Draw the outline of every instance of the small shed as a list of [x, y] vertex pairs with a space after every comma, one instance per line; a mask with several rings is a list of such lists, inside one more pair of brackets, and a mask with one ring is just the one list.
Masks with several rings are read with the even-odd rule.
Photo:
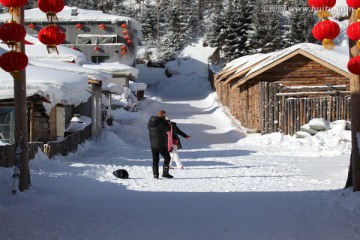
[[223, 73], [214, 79], [218, 82], [216, 91], [221, 93], [221, 100], [224, 105], [229, 107], [230, 112], [250, 131], [261, 132], [262, 134], [274, 132], [281, 132], [292, 135], [303, 125], [313, 118], [324, 118], [329, 121], [341, 119], [350, 120], [350, 98], [349, 73], [346, 66], [349, 56], [345, 48], [338, 47], [333, 51], [326, 51], [319, 45], [304, 43], [276, 52], [256, 57], [247, 57], [249, 61], [241, 66], [229, 75]]
[[[26, 69], [27, 79], [26, 77], [27, 87], [26, 92], [28, 108], [29, 136], [29, 141], [34, 142], [46, 142], [55, 139], [60, 136], [59, 129], [62, 124], [51, 117], [60, 118], [57, 112], [54, 116], [51, 111], [57, 111], [61, 108], [70, 110], [82, 104], [86, 103], [91, 96], [88, 86], [88, 80], [87, 76], [57, 69], [52, 69], [44, 67], [36, 66], [30, 61]], [[0, 131], [7, 136], [7, 143], [13, 143], [14, 120], [13, 122], [14, 110], [13, 100], [14, 90], [13, 77], [8, 73], [0, 69], [0, 108], [2, 109], [0, 118], [5, 117], [4, 121], [5, 125]], [[65, 120], [61, 121], [64, 129], [66, 124]], [[65, 117], [65, 110], [62, 115]], [[4, 49], [0, 48], [0, 52]], [[64, 132], [63, 130], [62, 137]]]

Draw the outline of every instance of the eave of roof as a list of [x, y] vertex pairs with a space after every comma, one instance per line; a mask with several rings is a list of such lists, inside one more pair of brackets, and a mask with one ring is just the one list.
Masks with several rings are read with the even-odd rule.
[[289, 53], [274, 61], [253, 72], [241, 79], [241, 80], [231, 87], [231, 89], [234, 89], [241, 86], [243, 84], [262, 73], [272, 68], [289, 59], [299, 54], [300, 54], [324, 66], [346, 77], [350, 77], [349, 73], [323, 60], [300, 48], [294, 51]]

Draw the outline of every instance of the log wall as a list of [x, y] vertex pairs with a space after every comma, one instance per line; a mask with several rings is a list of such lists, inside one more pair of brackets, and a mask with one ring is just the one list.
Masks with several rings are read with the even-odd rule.
[[307, 123], [311, 118], [323, 117], [330, 121], [341, 119], [350, 120], [349, 89], [349, 79], [333, 70], [300, 54], [293, 57], [250, 79], [235, 89], [231, 89], [231, 86], [241, 79], [241, 77], [231, 83], [225, 88], [216, 87], [220, 100], [241, 123], [245, 127], [252, 131], [264, 133], [276, 132], [280, 131], [286, 134], [293, 134], [298, 130], [301, 125]]

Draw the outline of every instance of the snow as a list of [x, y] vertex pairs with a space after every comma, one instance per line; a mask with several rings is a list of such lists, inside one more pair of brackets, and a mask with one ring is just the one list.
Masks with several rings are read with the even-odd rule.
[[253, 73], [265, 67], [291, 53], [299, 49], [303, 50], [320, 59], [344, 71], [345, 72], [349, 72], [347, 68], [347, 64], [349, 59], [348, 47], [341, 46], [337, 46], [331, 51], [324, 50], [323, 46], [315, 44], [309, 43], [300, 43], [280, 51], [274, 52], [266, 59], [258, 64], [249, 71], [246, 76], [248, 76]]
[[[151, 69], [139, 64], [139, 82], [146, 84], [145, 99], [139, 103], [139, 112], [129, 112], [122, 109], [113, 110], [114, 125], [105, 127], [100, 137], [88, 141], [79, 147], [78, 151], [67, 156], [57, 156], [50, 160], [40, 152], [30, 163], [31, 185], [29, 190], [12, 195], [12, 168], [0, 168], [0, 231], [2, 240], [25, 239], [85, 239], [89, 240], [108, 239], [185, 239], [208, 240], [216, 239], [321, 240], [354, 240], [360, 238], [358, 227], [360, 216], [360, 194], [349, 189], [343, 189], [347, 176], [351, 147], [351, 132], [342, 128], [337, 128], [302, 139], [276, 133], [266, 135], [250, 134], [230, 115], [228, 109], [220, 104], [207, 79], [207, 58], [212, 49], [202, 48], [201, 41], [185, 49], [180, 59], [168, 64], [167, 69], [177, 75], [167, 78], [162, 68]], [[152, 162], [147, 127], [148, 118], [163, 108], [171, 120], [177, 122], [180, 129], [192, 137], [182, 140], [183, 148], [178, 152], [186, 170], [170, 170], [175, 179], [153, 179], [151, 171]], [[130, 179], [117, 179], [111, 173], [117, 169], [127, 169]]]
[[[56, 14], [59, 22], [90, 22], [94, 21], [99, 22], [103, 21], [105, 22], [109, 21], [113, 23], [124, 21], [125, 22], [131, 22], [131, 27], [137, 31], [138, 37], [140, 40], [142, 39], [141, 24], [136, 20], [132, 18], [121, 16], [106, 14], [101, 11], [95, 10], [89, 10], [65, 6], [63, 10]], [[47, 22], [46, 14], [38, 8], [30, 9], [24, 11], [25, 22]], [[2, 13], [0, 16], [0, 21], [5, 22], [9, 20], [11, 16], [7, 13]], [[71, 15], [73, 9], [77, 10], [78, 15]]]

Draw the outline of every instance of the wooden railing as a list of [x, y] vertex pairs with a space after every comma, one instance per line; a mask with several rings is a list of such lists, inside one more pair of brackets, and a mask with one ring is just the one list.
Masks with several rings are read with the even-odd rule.
[[[91, 138], [91, 124], [84, 129], [84, 130], [72, 133], [62, 140], [60, 141], [51, 141], [45, 144], [41, 142], [32, 142], [28, 143], [29, 159], [34, 159], [35, 155], [39, 150], [44, 152], [49, 158], [51, 158], [56, 155], [60, 154], [64, 156], [71, 152], [75, 152], [80, 144], [87, 140]], [[9, 145], [0, 146], [0, 167], [11, 167], [16, 164], [15, 157], [15, 144]]]

